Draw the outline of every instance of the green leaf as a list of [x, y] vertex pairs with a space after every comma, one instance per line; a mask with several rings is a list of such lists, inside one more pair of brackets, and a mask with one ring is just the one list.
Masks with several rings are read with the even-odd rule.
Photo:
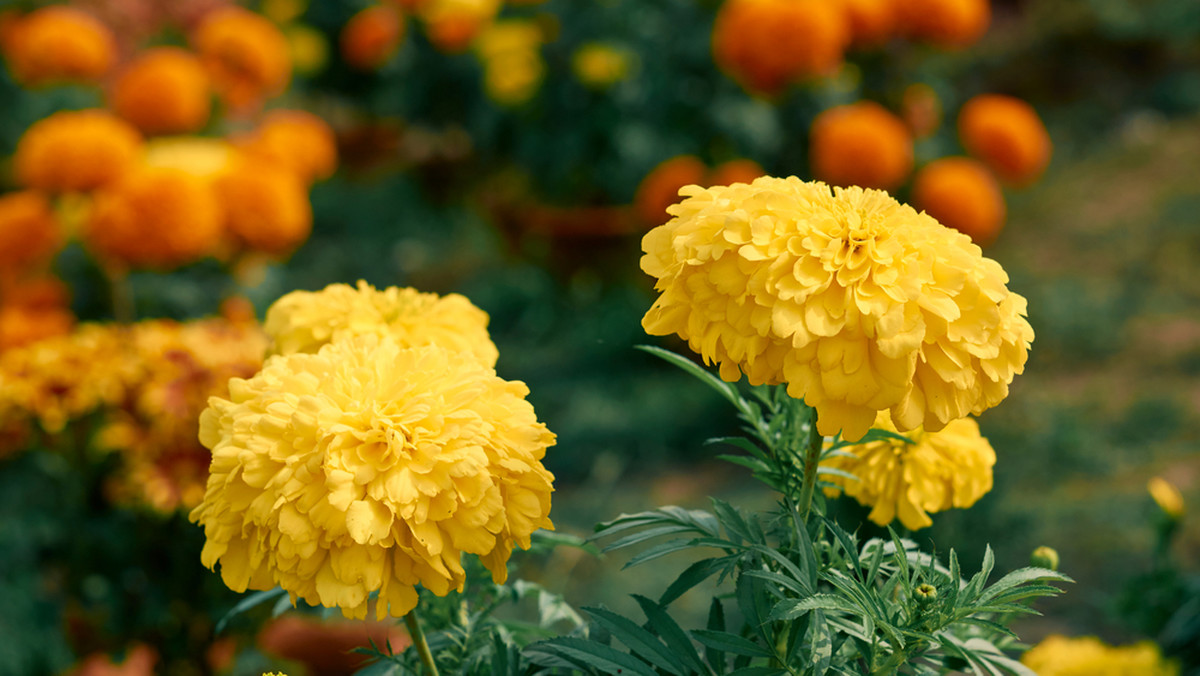
[[824, 613], [820, 610], [815, 609], [810, 618], [807, 641], [812, 662], [813, 676], [824, 676], [828, 671], [832, 663], [833, 647], [832, 638], [829, 631]]
[[768, 620], [773, 621], [788, 621], [814, 610], [826, 610], [847, 612], [859, 616], [865, 614], [862, 609], [841, 596], [833, 594], [816, 594], [803, 599], [786, 599], [777, 604], [769, 615]]
[[613, 637], [620, 641], [634, 654], [654, 666], [677, 676], [682, 676], [690, 671], [686, 665], [680, 661], [656, 636], [633, 621], [607, 609], [600, 607], [587, 607], [583, 609], [611, 633]]
[[660, 605], [646, 597], [635, 594], [633, 597], [647, 617], [647, 623], [650, 629], [663, 639], [668, 647], [698, 673], [706, 673], [706, 669], [695, 648], [688, 636]]
[[756, 643], [738, 635], [722, 631], [700, 630], [692, 630], [691, 634], [703, 645], [724, 652], [753, 657], [764, 657], [769, 658], [775, 656], [772, 651]]
[[628, 654], [594, 641], [573, 637], [559, 637], [527, 646], [524, 653], [537, 663], [546, 666], [562, 666], [558, 664], [547, 664], [537, 659], [541, 655], [548, 655], [584, 667], [596, 670], [601, 674], [629, 673], [644, 676], [657, 676], [649, 666]]
[[736, 538], [736, 541], [755, 542], [750, 529], [740, 512], [727, 502], [716, 498], [712, 498], [713, 507], [718, 520], [725, 529], [728, 534]]
[[744, 405], [744, 401], [733, 385], [725, 382], [688, 358], [665, 349], [648, 345], [639, 345], [634, 348], [656, 356], [674, 365], [697, 378], [719, 393], [737, 408], [742, 409]]
[[763, 589], [765, 582], [755, 577], [742, 575], [737, 578], [735, 589], [736, 597], [745, 622], [749, 626], [765, 641], [769, 641], [765, 627], [766, 617], [770, 612], [767, 607], [770, 602]]
[[989, 545], [985, 547], [985, 552], [980, 572], [973, 576], [963, 592], [966, 596], [968, 602], [973, 603], [978, 599], [994, 566], [994, 554]]
[[624, 564], [623, 569], [629, 568], [661, 557], [675, 552], [696, 547], [696, 542], [695, 538], [676, 538], [659, 543], [637, 554]]
[[594, 556], [598, 556], [601, 552], [597, 547], [586, 539], [570, 533], [540, 529], [531, 534], [532, 549], [536, 550], [540, 549], [545, 550], [552, 549], [559, 546], [568, 547], [582, 550]]
[[750, 439], [743, 437], [732, 436], [712, 438], [705, 441], [705, 445], [727, 444], [734, 446], [743, 450], [755, 457], [761, 459], [765, 459], [768, 457], [765, 451], [756, 444]]
[[669, 585], [660, 598], [658, 602], [661, 606], [666, 606], [719, 571], [732, 565], [735, 557], [727, 557], [703, 559], [692, 564], [686, 569]]
[[608, 552], [626, 548], [646, 541], [665, 536], [683, 533], [693, 533], [694, 529], [678, 524], [668, 524], [650, 528], [626, 535], [602, 546], [603, 551]]
[[[724, 632], [726, 628], [723, 606], [720, 600], [714, 597], [710, 606], [707, 625], [708, 631]], [[726, 660], [724, 651], [705, 645], [705, 658], [708, 664], [715, 669], [716, 673], [720, 674], [726, 671]]]
[[[1007, 590], [1030, 582], [1049, 579], [1069, 583], [1074, 581], [1065, 575], [1049, 569], [1036, 567], [1026, 567], [1010, 572], [980, 594], [979, 601], [985, 604]], [[1053, 594], [1062, 592], [1056, 588], [1041, 584], [1042, 588], [1054, 590]]]
[[787, 674], [788, 672], [778, 667], [758, 666], [749, 666], [732, 671], [726, 676], [778, 676]]
[[752, 471], [761, 474], [768, 474], [773, 471], [772, 467], [764, 461], [756, 458], [751, 457], [723, 454], [716, 456], [717, 459], [748, 468]]
[[232, 607], [217, 623], [214, 630], [215, 634], [219, 635], [233, 618], [248, 611], [257, 606], [272, 600], [282, 595], [286, 596], [287, 592], [280, 586], [273, 589], [255, 592], [244, 598]]
[[837, 476], [854, 482], [861, 481], [858, 476], [846, 471], [834, 468], [818, 466], [817, 475], [832, 476]]

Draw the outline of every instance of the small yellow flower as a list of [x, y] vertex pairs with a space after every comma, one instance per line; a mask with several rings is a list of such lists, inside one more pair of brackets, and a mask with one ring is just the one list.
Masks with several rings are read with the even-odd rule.
[[477, 40], [476, 49], [485, 68], [484, 80], [485, 90], [494, 101], [506, 105], [515, 105], [526, 102], [535, 94], [545, 75], [545, 63], [539, 51], [543, 41], [541, 29], [534, 21], [506, 20], [496, 22], [487, 27]]
[[1172, 519], [1181, 519], [1185, 512], [1185, 504], [1182, 496], [1177, 487], [1160, 477], [1153, 477], [1148, 481], [1147, 489], [1152, 498], [1164, 513]]
[[548, 517], [553, 477], [540, 462], [555, 436], [537, 419], [523, 383], [505, 381], [473, 357], [437, 346], [404, 347], [392, 336], [364, 335], [329, 343], [316, 352], [272, 356], [254, 378], [230, 380], [230, 399], [214, 397], [201, 417], [200, 440], [214, 452], [205, 500], [189, 517], [203, 526], [207, 538], [201, 561], [210, 568], [220, 562], [223, 581], [235, 591], [283, 586], [293, 599], [340, 609], [347, 617], [365, 618], [371, 593], [377, 592], [376, 616], [403, 616], [417, 604], [417, 583], [440, 596], [464, 585], [463, 553], [477, 554], [499, 583], [507, 577], [506, 563], [514, 545], [528, 549], [533, 531], [553, 527]]
[[749, 184], [682, 188], [685, 199], [667, 210], [675, 218], [644, 235], [641, 269], [657, 279], [658, 298], [643, 319], [643, 328], [652, 335], [678, 334], [729, 382], [745, 373], [753, 385], [787, 383], [788, 393], [818, 410], [818, 431], [856, 441], [869, 429], [879, 411], [887, 409], [898, 429], [937, 431], [949, 422], [990, 408], [1007, 396], [1009, 382], [1023, 370], [1033, 332], [1025, 318], [1026, 300], [1006, 288], [1007, 276], [998, 263], [984, 257], [970, 239], [876, 190], [833, 188], [818, 182], [762, 177]]
[[583, 45], [574, 54], [572, 58], [573, 71], [581, 82], [591, 87], [601, 89], [609, 87], [627, 77], [632, 69], [633, 57], [628, 51], [605, 43], [595, 42]]
[[1115, 647], [1107, 645], [1095, 637], [1070, 638], [1059, 635], [1051, 635], [1023, 655], [1021, 662], [1041, 676], [1177, 676], [1180, 672], [1178, 664], [1163, 659], [1157, 645], [1149, 641], [1126, 646]]
[[495, 366], [498, 352], [487, 331], [489, 316], [458, 293], [441, 296], [408, 288], [389, 287], [380, 291], [363, 281], [359, 281], [357, 287], [341, 284], [333, 284], [318, 292], [296, 291], [283, 296], [268, 309], [264, 327], [272, 342], [272, 354], [313, 353], [329, 342], [364, 334], [391, 335], [406, 347], [434, 344], [453, 350], [472, 354], [487, 366]]
[[[968, 417], [951, 422], [941, 431], [925, 433], [919, 429], [906, 433], [912, 444], [893, 438], [845, 448], [854, 458], [835, 456], [823, 462], [822, 466], [856, 475], [857, 481], [831, 474], [827, 479], [864, 505], [873, 507], [868, 518], [880, 525], [886, 525], [897, 518], [909, 529], [914, 530], [933, 524], [928, 513], [971, 506], [992, 488], [992, 470], [996, 460], [994, 451], [987, 439], [981, 436], [976, 422]], [[874, 428], [897, 432], [886, 412], [880, 412]], [[826, 489], [827, 496], [838, 495], [839, 489]]]

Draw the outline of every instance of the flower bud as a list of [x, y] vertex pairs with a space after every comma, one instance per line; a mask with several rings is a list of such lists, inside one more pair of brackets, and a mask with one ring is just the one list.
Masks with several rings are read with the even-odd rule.
[[937, 588], [931, 584], [927, 583], [922, 583], [915, 588], [914, 595], [919, 604], [923, 605], [927, 605], [937, 600], [938, 596]]
[[1178, 520], [1183, 516], [1185, 509], [1183, 498], [1177, 487], [1160, 477], [1153, 477], [1148, 482], [1147, 489], [1153, 499], [1166, 516], [1173, 520]]
[[1059, 555], [1055, 549], [1047, 546], [1039, 546], [1032, 552], [1030, 561], [1032, 566], [1054, 570], [1058, 570], [1060, 559]]

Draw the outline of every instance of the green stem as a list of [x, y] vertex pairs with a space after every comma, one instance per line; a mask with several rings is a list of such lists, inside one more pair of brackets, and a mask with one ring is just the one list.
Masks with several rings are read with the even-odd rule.
[[798, 505], [800, 518], [806, 522], [810, 511], [816, 485], [819, 461], [824, 444], [824, 436], [817, 431], [815, 415], [814, 414], [809, 432], [804, 459], [803, 481]]
[[415, 608], [404, 616], [404, 620], [407, 627], [414, 646], [417, 650], [428, 676], [438, 676], [438, 670], [436, 664], [430, 651], [423, 632], [420, 627]]
[[108, 278], [114, 317], [117, 323], [124, 325], [132, 324], [135, 319], [135, 310], [132, 287], [126, 270], [109, 267], [106, 271]]

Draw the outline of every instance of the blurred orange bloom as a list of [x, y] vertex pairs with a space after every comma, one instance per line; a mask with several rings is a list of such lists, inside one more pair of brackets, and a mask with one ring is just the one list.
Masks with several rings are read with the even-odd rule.
[[42, 339], [69, 333], [75, 321], [75, 316], [70, 310], [63, 308], [40, 308], [4, 305], [0, 309], [0, 351], [28, 344]]
[[987, 246], [994, 242], [1004, 224], [1006, 207], [1002, 192], [994, 176], [978, 161], [964, 157], [945, 157], [930, 163], [919, 171], [914, 180], [912, 198], [914, 206], [925, 211], [945, 226], [954, 228], [968, 235], [978, 245]]
[[424, 23], [427, 37], [434, 46], [445, 53], [457, 53], [466, 50], [477, 35], [489, 24], [493, 21], [500, 8], [501, 0], [423, 0], [416, 9]]
[[831, 108], [821, 113], [814, 119], [810, 133], [810, 158], [812, 173], [816, 179], [838, 186], [855, 186], [891, 190], [902, 184], [913, 168], [913, 148], [911, 135], [901, 119], [876, 102], [860, 101], [853, 104]]
[[366, 664], [364, 656], [353, 652], [354, 648], [364, 646], [372, 641], [380, 647], [390, 642], [392, 649], [399, 654], [410, 644], [408, 634], [393, 624], [373, 621], [322, 621], [295, 615], [286, 615], [270, 621], [262, 630], [258, 637], [259, 648], [265, 653], [304, 664], [315, 674], [345, 674], [354, 673]]
[[44, 261], [51, 257], [62, 246], [63, 236], [60, 226], [54, 216], [49, 200], [40, 192], [29, 190], [0, 196], [0, 267], [10, 270], [27, 267]]
[[681, 155], [666, 160], [655, 167], [642, 181], [637, 190], [634, 203], [635, 211], [645, 224], [655, 226], [665, 223], [669, 218], [666, 212], [667, 207], [680, 201], [678, 190], [687, 185], [704, 183], [707, 172], [707, 168], [703, 161], [692, 155]]
[[288, 254], [306, 240], [311, 231], [312, 219], [311, 207], [303, 181], [292, 172], [276, 164], [244, 155], [215, 180], [220, 199], [226, 210], [226, 226], [235, 237], [251, 249], [270, 254]]
[[101, 653], [93, 654], [83, 661], [80, 665], [68, 672], [67, 676], [153, 676], [155, 672], [155, 666], [159, 659], [156, 651], [152, 648], [143, 644], [136, 644], [127, 651], [123, 660], [116, 662], [109, 655]]
[[35, 11], [20, 19], [4, 44], [6, 58], [15, 78], [25, 85], [37, 85], [65, 81], [94, 81], [104, 76], [115, 62], [115, 42], [111, 31], [102, 23], [88, 14], [66, 6], [49, 6]]
[[203, 128], [209, 118], [211, 107], [211, 92], [207, 74], [199, 58], [186, 50], [174, 47], [160, 47], [147, 50], [134, 59], [117, 77], [110, 94], [110, 105], [116, 113], [136, 126], [146, 134], [167, 134], [193, 132]]
[[708, 187], [719, 185], [727, 186], [736, 183], [749, 183], [759, 177], [766, 175], [764, 168], [753, 160], [745, 159], [735, 159], [719, 165], [710, 173], [706, 182]]
[[850, 37], [850, 29], [846, 15], [839, 4], [822, 0], [727, 0], [719, 10], [713, 27], [712, 44], [714, 59], [719, 66], [748, 89], [768, 95], [778, 94], [789, 84], [807, 78], [831, 73], [840, 65]]
[[25, 186], [54, 191], [82, 191], [94, 189], [117, 179], [135, 163], [142, 149], [142, 138], [133, 126], [105, 111], [91, 109], [56, 113], [31, 125], [18, 142], [14, 160], [17, 177]]
[[906, 34], [915, 39], [926, 41], [941, 47], [952, 48], [966, 47], [978, 41], [985, 33], [990, 23], [991, 13], [989, 0], [902, 0], [897, 3], [902, 27]]
[[263, 99], [282, 93], [290, 80], [292, 67], [288, 42], [280, 29], [262, 16], [237, 6], [227, 6], [215, 10], [206, 15], [193, 35], [193, 43], [211, 77], [214, 88], [220, 97], [236, 110], [258, 105]]
[[404, 35], [404, 27], [403, 16], [393, 6], [377, 5], [362, 10], [353, 16], [342, 29], [340, 36], [340, 46], [342, 57], [350, 66], [363, 70], [374, 70], [385, 64], [398, 50]]
[[897, 4], [906, 0], [841, 0], [850, 26], [852, 44], [858, 47], [867, 47], [878, 46], [888, 41], [897, 32], [898, 16]]
[[958, 129], [961, 142], [969, 153], [985, 162], [1001, 179], [1014, 185], [1027, 185], [1040, 177], [1050, 161], [1052, 146], [1048, 132], [1034, 109], [1024, 101], [1013, 97], [991, 94], [984, 94], [972, 98], [961, 109], [958, 120]]
[[276, 110], [269, 114], [262, 123], [240, 146], [247, 153], [279, 164], [292, 171], [306, 183], [328, 178], [337, 168], [338, 154], [335, 134], [328, 124], [321, 118], [309, 112], [297, 110]]
[[88, 247], [101, 258], [134, 267], [169, 268], [192, 262], [213, 253], [222, 235], [222, 211], [210, 182], [179, 169], [160, 167], [143, 167], [131, 173], [110, 187], [97, 192], [90, 217], [85, 226], [83, 236]]

